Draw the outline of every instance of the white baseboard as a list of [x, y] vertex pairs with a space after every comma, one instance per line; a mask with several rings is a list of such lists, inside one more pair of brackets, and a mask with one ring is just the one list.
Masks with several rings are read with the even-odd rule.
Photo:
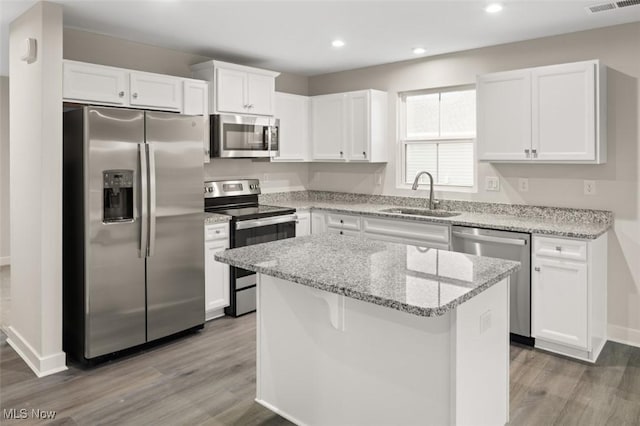
[[6, 256], [4, 257], [0, 257], [0, 266], [10, 265], [10, 256]]
[[640, 347], [640, 330], [609, 324], [608, 327], [608, 340], [637, 347]]
[[67, 370], [65, 353], [61, 352], [43, 357], [39, 355], [33, 348], [13, 327], [9, 326], [5, 330], [7, 334], [7, 342], [14, 350], [25, 362], [39, 378], [66, 370]]

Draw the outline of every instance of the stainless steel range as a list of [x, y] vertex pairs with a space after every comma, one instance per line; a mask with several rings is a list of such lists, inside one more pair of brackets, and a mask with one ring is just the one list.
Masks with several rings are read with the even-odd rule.
[[[230, 227], [230, 248], [246, 246], [288, 238], [295, 237], [295, 227], [297, 219], [295, 209], [263, 205], [258, 204], [258, 196], [261, 192], [258, 179], [245, 179], [243, 180], [207, 181], [204, 186], [205, 211], [224, 214], [231, 216]], [[235, 317], [256, 311], [256, 290], [257, 278], [256, 273], [239, 268], [230, 267], [230, 306], [224, 310], [226, 314]]]

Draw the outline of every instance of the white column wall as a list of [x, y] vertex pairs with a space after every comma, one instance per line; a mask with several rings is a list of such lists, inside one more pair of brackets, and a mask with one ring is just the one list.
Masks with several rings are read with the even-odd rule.
[[[9, 342], [39, 377], [66, 369], [64, 353], [62, 349], [62, 112], [62, 6], [47, 2], [39, 2], [11, 23], [10, 30], [10, 154], [11, 278], [11, 315], [8, 330]], [[26, 38], [37, 39], [37, 60], [30, 64], [21, 59]]]

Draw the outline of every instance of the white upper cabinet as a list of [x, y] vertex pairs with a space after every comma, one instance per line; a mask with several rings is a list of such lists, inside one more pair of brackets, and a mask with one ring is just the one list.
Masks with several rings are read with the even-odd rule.
[[276, 92], [275, 97], [275, 118], [279, 120], [279, 126], [278, 130], [279, 138], [279, 148], [276, 155], [272, 159], [272, 161], [308, 161], [310, 158], [310, 98], [305, 96]]
[[113, 105], [127, 105], [129, 97], [129, 89], [128, 74], [127, 70], [73, 61], [69, 61], [65, 60], [63, 64], [63, 97], [67, 100], [79, 102], [83, 102]]
[[217, 79], [215, 96], [217, 101], [217, 108], [218, 112], [246, 112], [248, 102], [245, 98], [245, 88], [247, 84], [247, 73], [239, 71], [220, 68], [216, 69]]
[[532, 72], [532, 150], [540, 160], [597, 161], [599, 156], [595, 148], [598, 142], [596, 121], [598, 116], [595, 78], [596, 74], [597, 64], [590, 62], [534, 68]]
[[[203, 115], [208, 122], [208, 85], [205, 81], [195, 80], [185, 80], [183, 84], [183, 113], [189, 115]], [[210, 129], [208, 123], [203, 127], [203, 155], [204, 163], [210, 163]]]
[[182, 106], [182, 83], [181, 79], [169, 76], [149, 73], [132, 72], [129, 74], [130, 82], [130, 98], [129, 105], [137, 107], [145, 107], [157, 109], [180, 111]]
[[315, 96], [311, 98], [312, 118], [312, 138], [313, 160], [345, 160], [344, 149], [344, 142], [346, 138], [346, 94], [332, 94], [330, 95]]
[[207, 115], [206, 104], [202, 101], [207, 101], [207, 82], [203, 81], [152, 73], [142, 72], [100, 65], [67, 60], [63, 60], [63, 97], [65, 101], [98, 105], [109, 105], [180, 112], [193, 115]]
[[479, 76], [477, 82], [477, 124], [478, 152], [480, 160], [527, 160], [531, 147], [531, 107], [530, 72], [525, 70], [519, 70]]
[[210, 85], [209, 104], [211, 112], [215, 114], [222, 113], [233, 113], [270, 116], [274, 116], [275, 79], [280, 73], [218, 61], [209, 61], [204, 63], [196, 64], [191, 67], [193, 77], [209, 81]]
[[606, 69], [595, 60], [581, 62], [525, 69], [478, 76], [477, 84], [478, 96], [478, 147], [479, 159], [488, 161], [601, 164], [606, 162]]
[[314, 160], [380, 162], [387, 162], [387, 147], [385, 143], [387, 138], [387, 93], [375, 90], [364, 90], [362, 91], [313, 96], [311, 105], [312, 113], [312, 156]]

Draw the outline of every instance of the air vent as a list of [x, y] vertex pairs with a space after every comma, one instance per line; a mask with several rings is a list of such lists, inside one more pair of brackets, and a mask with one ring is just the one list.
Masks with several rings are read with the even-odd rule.
[[616, 9], [617, 7], [615, 3], [603, 3], [605, 4], [601, 4], [590, 6], [586, 8], [588, 13], [592, 14]]
[[616, 2], [617, 7], [622, 8], [622, 7], [635, 6], [640, 5], [640, 0], [622, 0], [624, 1], [620, 1]]
[[591, 14], [608, 11], [631, 6], [636, 6], [640, 5], [640, 0], [622, 0], [616, 2], [604, 3], [590, 6], [586, 8], [587, 13]]

